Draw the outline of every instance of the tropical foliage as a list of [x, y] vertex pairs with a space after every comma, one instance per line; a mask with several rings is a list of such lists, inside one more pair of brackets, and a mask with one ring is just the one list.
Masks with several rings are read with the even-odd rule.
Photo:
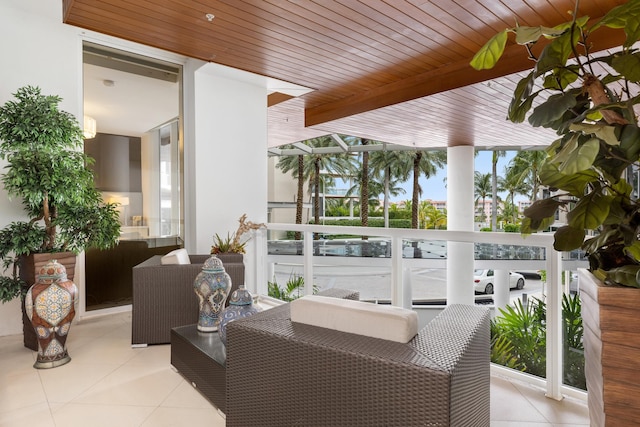
[[[529, 373], [541, 377], [546, 377], [546, 305], [544, 301], [534, 298], [525, 305], [518, 299], [514, 305], [499, 310], [501, 314], [491, 321], [491, 335], [492, 345], [491, 358], [492, 362]], [[563, 363], [564, 383], [585, 390], [586, 386], [584, 374], [584, 363], [583, 330], [581, 314], [580, 296], [563, 294], [562, 307], [562, 319], [564, 356]]]
[[[605, 282], [640, 287], [640, 242], [637, 236], [640, 229], [640, 203], [632, 196], [633, 188], [625, 178], [628, 169], [640, 167], [640, 129], [638, 125], [636, 110], [640, 100], [640, 55], [634, 46], [640, 38], [640, 0], [631, 0], [611, 10], [598, 22], [577, 15], [578, 1], [571, 21], [551, 28], [518, 26], [499, 32], [482, 47], [470, 64], [477, 69], [492, 68], [504, 52], [509, 33], [513, 33], [518, 44], [524, 45], [535, 66], [516, 86], [507, 117], [516, 124], [528, 118], [529, 125], [553, 129], [560, 136], [546, 149], [548, 156], [539, 169], [540, 183], [556, 190], [526, 210], [522, 228], [524, 234], [546, 229], [553, 223], [556, 211], [562, 209], [567, 211], [567, 225], [556, 230], [554, 245], [557, 250], [566, 252], [580, 247], [588, 253], [591, 272]], [[623, 30], [627, 38], [621, 46], [605, 52], [592, 52], [593, 39], [603, 32]], [[549, 40], [539, 55], [534, 55], [533, 46], [541, 38]], [[598, 235], [584, 240], [590, 230], [598, 231]]]
[[[280, 287], [274, 277], [273, 281], [268, 282], [268, 296], [284, 301], [289, 302], [294, 300], [304, 295], [304, 277], [292, 273], [289, 278], [284, 287]], [[313, 291], [314, 294], [318, 292], [319, 288], [314, 284]]]

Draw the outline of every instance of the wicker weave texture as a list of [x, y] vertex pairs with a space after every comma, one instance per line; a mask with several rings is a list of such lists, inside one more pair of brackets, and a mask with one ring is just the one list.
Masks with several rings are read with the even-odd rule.
[[469, 306], [452, 306], [447, 308], [409, 343], [404, 344], [290, 322], [288, 304], [263, 313], [228, 324], [226, 426], [383, 426], [489, 426], [489, 315], [487, 309]]
[[[170, 330], [174, 327], [197, 323], [198, 319], [198, 301], [193, 289], [193, 283], [208, 255], [190, 255], [191, 264], [183, 265], [160, 265], [161, 256], [154, 256], [133, 268], [132, 331], [132, 344], [136, 345], [145, 344], [165, 344], [170, 342]], [[227, 263], [223, 266], [232, 279], [233, 291], [241, 284], [244, 284], [244, 263]]]

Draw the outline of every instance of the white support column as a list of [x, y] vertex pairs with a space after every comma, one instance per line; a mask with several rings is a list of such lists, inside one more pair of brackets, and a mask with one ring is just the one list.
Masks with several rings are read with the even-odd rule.
[[[255, 272], [253, 280], [252, 291], [255, 294], [268, 295], [268, 281], [272, 279], [268, 274], [268, 268], [266, 260], [267, 252], [267, 231], [263, 229], [259, 230], [251, 230], [252, 238], [252, 249], [254, 254], [255, 264], [254, 266]], [[248, 282], [248, 278], [244, 280]]]
[[402, 296], [403, 285], [402, 252], [402, 238], [398, 237], [393, 237], [391, 244], [391, 260], [392, 264], [391, 273], [391, 304], [394, 306], [402, 306], [403, 297]]
[[305, 231], [303, 234], [304, 238], [303, 242], [304, 246], [304, 283], [305, 295], [313, 295], [313, 279], [314, 281], [313, 272], [313, 232]]
[[563, 374], [562, 365], [563, 340], [562, 333], [562, 294], [561, 271], [562, 262], [561, 253], [554, 250], [551, 244], [546, 249], [547, 282], [548, 286], [546, 303], [547, 302], [546, 318], [547, 322], [546, 355], [547, 356], [546, 367], [547, 387], [546, 396], [556, 400], [562, 400], [563, 398], [561, 391]]
[[494, 285], [494, 303], [496, 311], [496, 315], [499, 314], [498, 308], [505, 308], [509, 303], [510, 297], [509, 270], [495, 270], [494, 273], [495, 280]]
[[[473, 231], [474, 215], [474, 147], [467, 145], [448, 147], [447, 154], [447, 229], [454, 231]], [[474, 258], [474, 248], [473, 243], [447, 242], [447, 304], [474, 304], [473, 280]]]

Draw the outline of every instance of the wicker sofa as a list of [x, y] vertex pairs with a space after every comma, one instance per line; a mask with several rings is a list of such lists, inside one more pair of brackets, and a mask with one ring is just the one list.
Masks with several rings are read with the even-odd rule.
[[[198, 300], [193, 288], [194, 280], [200, 271], [204, 262], [211, 255], [189, 255], [191, 264], [179, 264], [161, 265], [161, 255], [152, 257], [133, 267], [132, 298], [132, 346], [143, 346], [149, 344], [163, 344], [170, 343], [170, 332], [172, 328], [185, 325], [197, 323], [198, 319]], [[226, 271], [231, 276], [233, 292], [239, 285], [244, 284], [245, 272], [241, 254], [233, 254], [229, 256], [220, 253], [219, 257], [222, 261]]]
[[425, 327], [408, 343], [400, 343], [291, 322], [289, 303], [228, 324], [226, 372], [227, 387], [226, 406], [226, 423], [227, 427], [256, 425], [265, 426], [477, 426], [490, 426], [490, 354], [489, 309], [463, 305], [451, 305]]

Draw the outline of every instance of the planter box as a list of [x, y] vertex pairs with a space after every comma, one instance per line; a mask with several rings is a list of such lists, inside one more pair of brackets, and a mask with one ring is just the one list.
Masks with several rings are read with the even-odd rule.
[[605, 286], [588, 271], [580, 268], [579, 273], [579, 281], [584, 331], [585, 368], [591, 426], [610, 426], [635, 425], [640, 417], [640, 385], [636, 379], [640, 368], [640, 329], [637, 322], [640, 305], [640, 289], [617, 286]]

